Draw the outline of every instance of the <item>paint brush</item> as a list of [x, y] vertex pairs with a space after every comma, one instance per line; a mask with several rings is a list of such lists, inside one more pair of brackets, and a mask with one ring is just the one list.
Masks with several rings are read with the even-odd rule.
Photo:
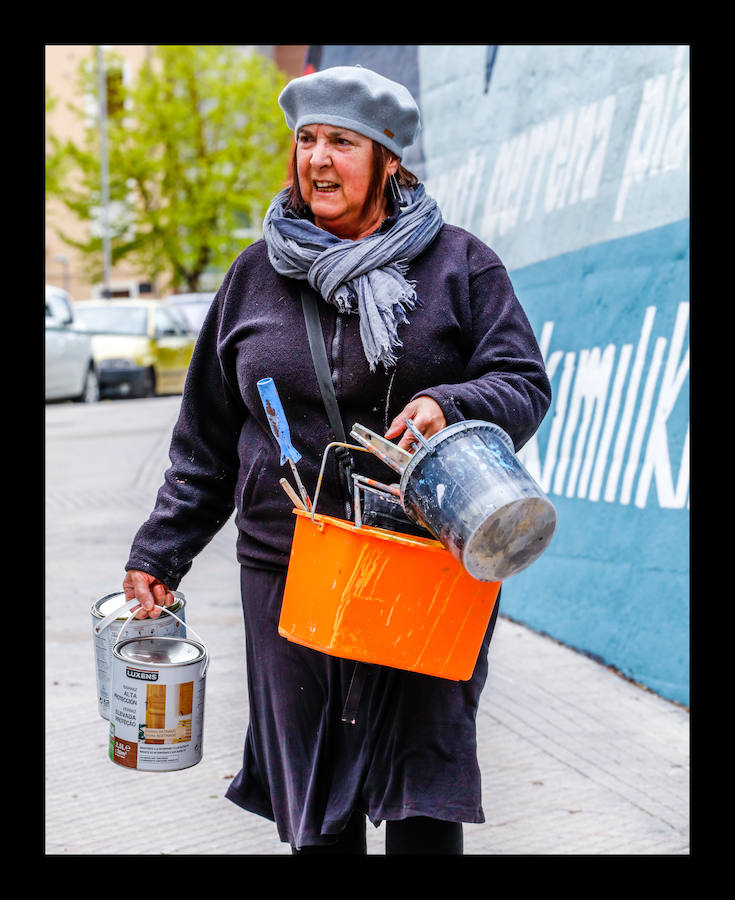
[[273, 378], [265, 378], [258, 381], [257, 385], [271, 430], [279, 446], [281, 453], [280, 464], [284, 465], [288, 461], [297, 484], [303, 503], [307, 510], [311, 510], [311, 501], [302, 483], [295, 464], [301, 459], [301, 454], [292, 446], [289, 427]]
[[305, 505], [304, 501], [300, 498], [285, 478], [280, 478], [279, 483], [283, 489], [295, 506], [304, 511], [309, 511]]

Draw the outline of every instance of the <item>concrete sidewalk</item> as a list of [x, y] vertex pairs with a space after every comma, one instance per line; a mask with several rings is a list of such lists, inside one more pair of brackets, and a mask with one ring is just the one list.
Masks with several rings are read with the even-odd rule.
[[[114, 765], [107, 756], [107, 722], [98, 716], [90, 612], [92, 601], [119, 589], [131, 538], [150, 510], [166, 466], [168, 440], [180, 397], [83, 405], [65, 404], [46, 406], [46, 853], [51, 855], [190, 854], [213, 855], [291, 855], [270, 821], [243, 812], [222, 796], [238, 768], [248, 719], [244, 644], [234, 526], [230, 522], [200, 556], [180, 586], [187, 598], [187, 619], [207, 643], [211, 659], [207, 682], [204, 758], [195, 768], [169, 773], [140, 773]], [[689, 854], [689, 717], [687, 711], [623, 679], [592, 660], [500, 616], [491, 647], [489, 676], [478, 713], [478, 753], [482, 771], [485, 824], [464, 826], [466, 855]], [[384, 854], [384, 827], [368, 829], [369, 854]]]

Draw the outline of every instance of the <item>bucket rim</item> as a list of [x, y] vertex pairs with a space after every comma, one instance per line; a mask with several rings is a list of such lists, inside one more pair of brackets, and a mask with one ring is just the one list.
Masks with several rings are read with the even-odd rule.
[[405, 491], [412, 474], [416, 468], [428, 454], [434, 451], [439, 444], [459, 433], [466, 433], [483, 430], [491, 432], [499, 437], [511, 454], [515, 455], [512, 439], [501, 427], [492, 422], [481, 420], [463, 420], [447, 426], [426, 439], [426, 446], [419, 446], [406, 466], [402, 474], [400, 484], [401, 498], [403, 499]]
[[387, 530], [363, 524], [358, 526], [349, 521], [321, 514], [314, 514], [312, 522], [312, 514], [294, 507], [293, 513], [302, 519], [306, 519], [321, 528], [324, 524], [334, 526], [342, 530], [377, 539], [433, 552], [445, 553], [449, 552], [439, 541]]

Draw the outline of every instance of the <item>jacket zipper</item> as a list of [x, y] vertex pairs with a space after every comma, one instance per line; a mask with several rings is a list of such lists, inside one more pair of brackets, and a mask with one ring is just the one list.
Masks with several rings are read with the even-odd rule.
[[[341, 372], [339, 368], [339, 359], [344, 329], [344, 315], [337, 311], [335, 326], [335, 330], [330, 350], [331, 354], [331, 375], [335, 390], [337, 392]], [[346, 484], [345, 510], [347, 521], [352, 520], [352, 495], [350, 491], [350, 486]]]
[[390, 424], [389, 413], [391, 398], [391, 392], [396, 374], [397, 370], [397, 363], [391, 374], [386, 394], [386, 398], [384, 418], [384, 430], [387, 431]]
[[344, 315], [338, 312], [336, 318], [335, 331], [331, 346], [331, 360], [332, 368], [331, 377], [336, 389], [340, 375], [338, 367], [340, 348], [344, 326]]

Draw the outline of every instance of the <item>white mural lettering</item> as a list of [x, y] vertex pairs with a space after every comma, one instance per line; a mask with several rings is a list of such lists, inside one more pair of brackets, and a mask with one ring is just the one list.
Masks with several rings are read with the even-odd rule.
[[[579, 396], [578, 405], [583, 404], [583, 418], [578, 432], [572, 466], [566, 488], [566, 497], [572, 497], [575, 493], [579, 497], [586, 496], [592, 468], [601, 429], [605, 405], [616, 349], [613, 345], [608, 345], [602, 354], [597, 346], [590, 351], [585, 350], [580, 353], [578, 375], [575, 384], [575, 395]], [[584, 450], [584, 463], [582, 466], [582, 454]]]
[[647, 348], [655, 314], [655, 307], [647, 307], [637, 348], [630, 379], [626, 393], [626, 398], [620, 424], [617, 431], [611, 464], [605, 490], [604, 499], [608, 502], [614, 501], [623, 460], [625, 448], [628, 440], [642, 372], [646, 356]]
[[[444, 154], [425, 179], [427, 192], [437, 200], [446, 221], [469, 230], [498, 251], [511, 270], [571, 250], [686, 218], [689, 213], [686, 179], [689, 156], [689, 71], [688, 46], [671, 47], [670, 69], [661, 58], [662, 71], [648, 70], [648, 78], [568, 109], [554, 106], [548, 118], [524, 122], [519, 130], [501, 137], [490, 130], [488, 142], [469, 143], [467, 153], [458, 160], [454, 152]], [[546, 219], [568, 213], [551, 232], [544, 231]], [[588, 204], [584, 228], [578, 228], [576, 216], [582, 215], [581, 204]]]
[[603, 479], [611, 443], [615, 432], [619, 413], [623, 388], [630, 363], [633, 347], [629, 344], [624, 344], [621, 349], [615, 377], [607, 409], [602, 435], [595, 459], [591, 482], [587, 498], [596, 503], [600, 498]]
[[652, 479], [655, 481], [659, 504], [666, 508], [679, 508], [684, 505], [689, 481], [689, 426], [687, 426], [680, 463], [677, 484], [674, 486], [668, 443], [666, 423], [673, 410], [689, 371], [689, 347], [682, 353], [689, 312], [689, 303], [682, 303], [679, 307], [666, 364], [663, 375], [646, 451], [636, 491], [635, 506], [645, 507]]
[[689, 349], [684, 347], [690, 303], [680, 303], [670, 342], [659, 336], [648, 354], [656, 308], [647, 307], [634, 355], [632, 344], [584, 349], [578, 352], [555, 350], [549, 354], [554, 322], [545, 322], [541, 333], [540, 344], [549, 377], [553, 381], [561, 364], [559, 383], [555, 388], [553, 413], [543, 463], [536, 435], [525, 445], [518, 455], [545, 492], [597, 502], [602, 495], [605, 501], [645, 508], [653, 484], [660, 508], [682, 508], [688, 505], [689, 475], [689, 427], [688, 422], [675, 479], [672, 467], [667, 424], [675, 408], [689, 372]]
[[682, 67], [684, 48], [678, 47], [674, 68], [670, 73], [657, 75], [645, 81], [636, 122], [629, 145], [613, 217], [614, 222], [622, 220], [631, 188], [645, 179], [680, 168], [688, 158], [689, 122], [689, 72]]
[[[521, 220], [530, 221], [541, 207], [546, 213], [594, 198], [598, 191], [615, 108], [615, 96], [611, 95], [602, 100], [588, 104], [525, 129], [500, 145], [485, 194], [479, 232], [483, 240], [488, 241], [513, 229]], [[471, 228], [487, 160], [484, 154], [473, 148], [462, 164], [428, 180], [426, 189], [438, 202], [446, 220], [462, 227]]]
[[[615, 103], [615, 97], [611, 95], [598, 103], [591, 103], [577, 110], [568, 112], [563, 118], [556, 143], [547, 179], [543, 210], [547, 213], [596, 197], [599, 187], [606, 148], [610, 136]], [[529, 204], [526, 220], [530, 219], [534, 208]]]
[[438, 177], [430, 192], [437, 200], [441, 207], [444, 218], [448, 221], [458, 225], [466, 221], [475, 205], [477, 192], [481, 183], [485, 160], [476, 150], [471, 150], [463, 164], [456, 169]]

